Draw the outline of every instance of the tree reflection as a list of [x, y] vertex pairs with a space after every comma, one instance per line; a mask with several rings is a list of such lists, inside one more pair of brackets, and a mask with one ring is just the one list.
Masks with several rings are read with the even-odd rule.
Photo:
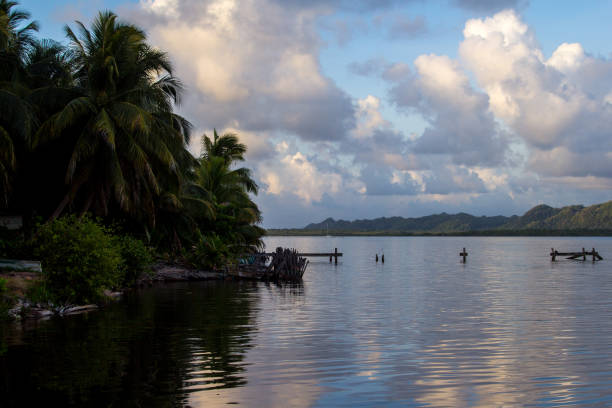
[[185, 404], [189, 392], [204, 389], [234, 387], [245, 384], [243, 358], [250, 347], [255, 316], [254, 309], [258, 298], [256, 284], [230, 282], [210, 283], [205, 282], [164, 286], [129, 295], [124, 301], [100, 312], [56, 319], [41, 324], [37, 329], [18, 332], [20, 339], [16, 341], [15, 330], [9, 341], [8, 352], [0, 357], [0, 400], [3, 406], [172, 406]]

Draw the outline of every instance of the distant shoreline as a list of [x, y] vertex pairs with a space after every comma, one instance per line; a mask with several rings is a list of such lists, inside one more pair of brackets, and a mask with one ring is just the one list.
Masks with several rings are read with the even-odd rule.
[[443, 213], [414, 218], [406, 218], [398, 216], [369, 219], [358, 219], [351, 221], [328, 218], [318, 223], [312, 223], [300, 228], [271, 228], [267, 230], [268, 235], [301, 235], [314, 236], [327, 235], [350, 236], [612, 236], [612, 200], [608, 202], [589, 206], [575, 205], [556, 208], [541, 204], [534, 207], [521, 216], [476, 216], [465, 213], [451, 214]]
[[366, 236], [422, 236], [426, 237], [431, 236], [498, 236], [502, 237], [507, 236], [547, 236], [552, 237], [575, 236], [601, 236], [605, 237], [612, 236], [612, 230], [603, 229], [601, 230], [515, 230], [496, 230], [441, 232], [412, 232], [390, 231], [320, 231], [297, 229], [268, 229], [266, 236]]

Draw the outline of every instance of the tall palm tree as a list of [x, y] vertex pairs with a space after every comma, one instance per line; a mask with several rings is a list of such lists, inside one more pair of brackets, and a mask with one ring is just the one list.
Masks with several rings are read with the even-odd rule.
[[34, 40], [32, 34], [38, 30], [38, 23], [28, 21], [30, 17], [29, 13], [15, 8], [16, 2], [4, 0], [0, 0], [0, 193], [2, 206], [7, 206], [9, 194], [12, 186], [12, 179], [18, 163], [18, 150], [22, 148], [28, 148], [35, 120], [32, 108], [26, 100], [28, 89], [22, 84], [24, 57]]
[[172, 74], [172, 67], [165, 53], [152, 48], [147, 44], [145, 33], [134, 25], [120, 22], [114, 13], [108, 11], [99, 13], [89, 30], [77, 20], [78, 36], [68, 25], [65, 30], [71, 44], [75, 69], [74, 78], [78, 94], [41, 126], [37, 134], [39, 143], [61, 140], [70, 145], [71, 154], [66, 167], [65, 179], [67, 187], [63, 198], [50, 218], [58, 217], [69, 204], [83, 212], [90, 210], [97, 214], [107, 215], [116, 209], [151, 225], [155, 223], [155, 202], [159, 197], [164, 184], [179, 185], [182, 173], [181, 168], [190, 165], [193, 159], [185, 147], [188, 142], [191, 125], [188, 121], [173, 112], [173, 106], [179, 102], [181, 84]]
[[[36, 134], [38, 126], [56, 112], [60, 110], [75, 97], [81, 94], [74, 88], [73, 71], [70, 50], [55, 41], [45, 39], [33, 41], [23, 58], [22, 74], [19, 82], [23, 97], [22, 103], [26, 103], [33, 115], [31, 128], [32, 137]], [[65, 169], [62, 169], [62, 164], [68, 161], [69, 145], [60, 143], [47, 144], [42, 148], [36, 149], [34, 136], [26, 144], [17, 145], [18, 168], [15, 173], [9, 206], [14, 211], [18, 211], [24, 218], [24, 224], [27, 228], [32, 225], [32, 216], [36, 214], [48, 216], [63, 196]]]

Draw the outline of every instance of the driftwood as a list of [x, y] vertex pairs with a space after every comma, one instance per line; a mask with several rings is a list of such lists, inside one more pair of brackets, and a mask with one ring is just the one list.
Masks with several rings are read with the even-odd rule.
[[266, 270], [266, 275], [269, 279], [278, 280], [300, 280], [304, 273], [308, 264], [308, 260], [306, 258], [299, 256], [297, 250], [293, 249], [283, 249], [282, 247], [278, 247], [272, 255], [271, 261]]
[[[302, 257], [295, 249], [285, 249], [278, 247], [275, 252], [269, 253], [263, 253], [247, 255], [243, 259], [236, 267], [229, 270], [229, 275], [242, 279], [248, 279], [270, 281], [300, 281], [308, 264], [307, 258]], [[268, 258], [270, 261], [268, 265]]]
[[565, 260], [566, 259], [573, 260], [580, 260], [581, 257], [584, 262], [587, 256], [592, 256], [592, 261], [594, 262], [599, 260], [603, 260], [603, 258], [593, 247], [591, 251], [585, 251], [585, 248], [582, 248], [582, 252], [560, 252], [551, 247], [550, 257], [551, 256], [551, 261], [555, 261], [557, 256], [566, 256]]

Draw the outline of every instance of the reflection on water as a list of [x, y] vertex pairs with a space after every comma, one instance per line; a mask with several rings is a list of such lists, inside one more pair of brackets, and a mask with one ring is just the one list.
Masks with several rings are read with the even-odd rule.
[[18, 326], [4, 327], [5, 340], [9, 344], [7, 353], [0, 358], [0, 395], [4, 406], [108, 406], [171, 406], [184, 404], [189, 393], [226, 387], [246, 385], [244, 355], [250, 347], [257, 301], [257, 290], [254, 285], [230, 283], [206, 283], [176, 284], [146, 290], [129, 296], [125, 301], [100, 312], [41, 322], [36, 329], [24, 330]]
[[[283, 285], [227, 282], [178, 284], [144, 290], [101, 312], [38, 323], [38, 327], [25, 330], [3, 327], [2, 339], [6, 352], [0, 358], [0, 400], [3, 406], [23, 406], [43, 401], [66, 406], [171, 406], [214, 407], [229, 404], [275, 407], [341, 406], [612, 406], [612, 277], [610, 265], [612, 238], [349, 238], [270, 238], [268, 247], [289, 246], [313, 253], [337, 248], [345, 254], [337, 266], [321, 259], [312, 259], [302, 284]], [[603, 262], [550, 262], [549, 247], [571, 250], [595, 247], [606, 258]], [[470, 254], [466, 265], [460, 263], [458, 251], [465, 246]], [[375, 253], [385, 252], [385, 265], [373, 262]]]

